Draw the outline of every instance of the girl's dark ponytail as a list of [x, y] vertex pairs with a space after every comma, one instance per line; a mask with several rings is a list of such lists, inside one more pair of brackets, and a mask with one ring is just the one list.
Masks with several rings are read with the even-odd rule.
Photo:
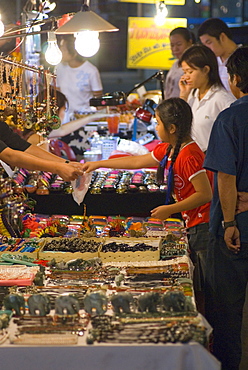
[[166, 200], [165, 204], [169, 204], [171, 200], [172, 193], [174, 188], [174, 174], [173, 167], [177, 157], [180, 151], [181, 145], [183, 141], [183, 136], [181, 132], [179, 132], [178, 137], [178, 139], [175, 146], [173, 154], [171, 158], [171, 162], [168, 173], [167, 180], [167, 189]]
[[[167, 187], [166, 204], [169, 204], [173, 190], [174, 186], [174, 182], [173, 167], [177, 157], [180, 151], [181, 146], [184, 140], [189, 137], [191, 133], [192, 117], [192, 112], [190, 107], [187, 102], [179, 98], [172, 98], [165, 100], [158, 105], [156, 109], [156, 112], [163, 124], [166, 131], [171, 124], [174, 124], [176, 127], [177, 139], [173, 154], [171, 159], [171, 163], [168, 171], [167, 182]], [[164, 183], [164, 172], [168, 162], [168, 158], [170, 153], [171, 153], [172, 147], [170, 144], [167, 149], [166, 153], [164, 157], [160, 163], [157, 172], [157, 180], [159, 184]]]
[[157, 182], [159, 185], [164, 184], [164, 173], [167, 163], [169, 155], [171, 151], [172, 147], [170, 144], [167, 149], [166, 153], [164, 157], [160, 162], [158, 167], [156, 175], [157, 181]]

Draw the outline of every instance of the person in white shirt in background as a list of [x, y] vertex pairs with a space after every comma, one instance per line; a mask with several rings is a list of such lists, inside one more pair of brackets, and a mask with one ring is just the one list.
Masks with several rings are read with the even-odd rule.
[[195, 42], [195, 35], [186, 28], [182, 27], [177, 27], [171, 31], [169, 36], [170, 40], [170, 45], [171, 51], [173, 55], [176, 60], [168, 72], [166, 76], [164, 89], [165, 99], [173, 97], [179, 97], [180, 93], [179, 85], [179, 81], [182, 75], [183, 75], [183, 71], [181, 67], [179, 67], [178, 62], [184, 51], [189, 47]]
[[63, 123], [69, 122], [72, 119], [75, 112], [85, 113], [90, 112], [95, 108], [90, 107], [89, 100], [93, 97], [101, 96], [103, 89], [99, 71], [95, 66], [83, 57], [75, 50], [74, 43], [75, 39], [73, 35], [67, 35], [62, 37], [60, 43], [60, 47], [62, 54], [62, 62], [57, 65], [56, 70], [57, 79], [56, 84], [57, 88], [65, 95], [69, 103], [68, 111], [66, 111], [65, 117]]
[[227, 91], [231, 91], [228, 81], [228, 75], [226, 65], [226, 63], [229, 57], [239, 46], [232, 40], [232, 36], [231, 32], [229, 28], [225, 22], [218, 18], [210, 18], [203, 22], [200, 26], [198, 32], [198, 36], [202, 44], [206, 46], [212, 50], [216, 56], [218, 61], [219, 71], [220, 77], [223, 84]]
[[230, 106], [236, 99], [233, 95], [225, 89], [219, 76], [217, 58], [210, 48], [203, 45], [193, 45], [184, 52], [179, 62], [185, 74], [181, 78], [179, 83], [180, 91], [180, 97], [188, 102], [192, 109], [193, 115], [192, 136], [204, 153], [206, 152], [212, 127], [215, 120], [220, 112]]

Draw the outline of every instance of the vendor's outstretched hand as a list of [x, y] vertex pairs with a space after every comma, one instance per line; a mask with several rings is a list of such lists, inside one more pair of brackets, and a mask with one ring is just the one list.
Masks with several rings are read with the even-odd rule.
[[82, 166], [82, 163], [77, 162], [63, 163], [60, 162], [55, 165], [57, 169], [56, 171], [53, 171], [63, 178], [64, 181], [72, 181], [76, 179], [84, 173]]
[[167, 205], [162, 205], [164, 206], [159, 206], [151, 210], [151, 217], [163, 220], [165, 220], [170, 217], [171, 213]]

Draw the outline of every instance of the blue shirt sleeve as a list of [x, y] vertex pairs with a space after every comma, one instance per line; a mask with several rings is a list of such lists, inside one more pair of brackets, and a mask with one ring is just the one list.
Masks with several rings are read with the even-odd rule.
[[230, 117], [230, 113], [229, 108], [219, 114], [213, 126], [210, 137], [208, 148], [205, 159], [204, 163], [204, 167], [209, 170], [215, 172], [222, 172], [227, 174], [236, 176], [237, 166], [238, 145], [237, 142], [236, 137], [234, 134], [234, 127], [232, 123], [232, 117]]

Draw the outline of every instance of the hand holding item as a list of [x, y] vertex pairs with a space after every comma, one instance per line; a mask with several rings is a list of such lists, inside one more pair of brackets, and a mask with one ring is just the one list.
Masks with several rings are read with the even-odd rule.
[[57, 169], [56, 171], [53, 171], [63, 178], [64, 181], [71, 181], [76, 179], [80, 176], [83, 175], [84, 172], [82, 168], [82, 164], [80, 163], [74, 162], [65, 163], [67, 162], [60, 163], [62, 162], [59, 162], [55, 165]]
[[192, 89], [192, 87], [188, 84], [187, 79], [188, 78], [184, 75], [180, 78], [179, 82], [180, 96], [180, 97], [186, 101], [187, 101], [189, 94]]

